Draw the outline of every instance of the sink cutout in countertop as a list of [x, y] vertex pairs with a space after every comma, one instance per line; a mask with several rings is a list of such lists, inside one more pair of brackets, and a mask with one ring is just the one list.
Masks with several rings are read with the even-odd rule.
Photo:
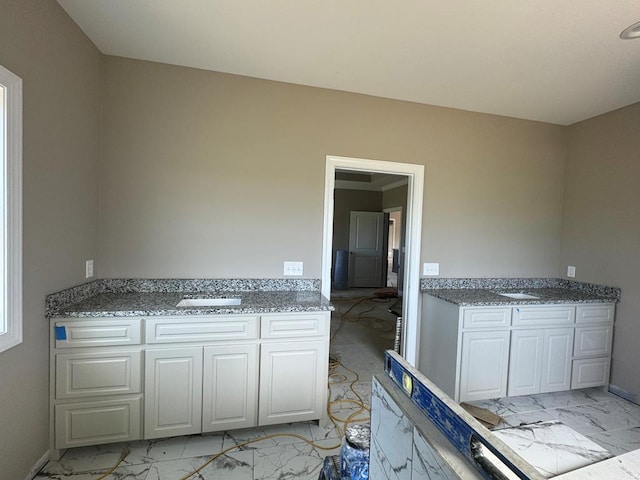
[[183, 299], [175, 306], [180, 307], [207, 307], [230, 306], [236, 306], [241, 304], [241, 298], [189, 298], [187, 299]]
[[505, 293], [495, 292], [499, 295], [507, 297], [514, 299], [526, 300], [529, 299], [538, 299], [541, 297], [525, 293]]

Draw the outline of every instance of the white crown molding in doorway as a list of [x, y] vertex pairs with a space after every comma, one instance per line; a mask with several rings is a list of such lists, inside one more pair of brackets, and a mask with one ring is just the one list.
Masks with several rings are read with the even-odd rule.
[[406, 218], [405, 279], [403, 294], [404, 329], [402, 355], [408, 362], [415, 366], [418, 360], [417, 356], [418, 350], [420, 307], [420, 256], [424, 178], [424, 165], [419, 165], [327, 155], [326, 161], [323, 239], [322, 276], [322, 294], [330, 299], [331, 287], [331, 277], [334, 203], [335, 169], [403, 175], [408, 177], [408, 196]]

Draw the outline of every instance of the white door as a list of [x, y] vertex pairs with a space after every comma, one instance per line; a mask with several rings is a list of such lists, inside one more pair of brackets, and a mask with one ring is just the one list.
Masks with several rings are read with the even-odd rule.
[[349, 287], [383, 287], [385, 284], [383, 264], [386, 265], [385, 231], [384, 212], [369, 212], [351, 211], [350, 216], [349, 257], [349, 268], [348, 283]]
[[231, 429], [251, 427], [257, 425], [258, 344], [246, 345], [224, 345], [208, 346], [204, 348], [203, 407], [203, 432], [210, 432]]
[[202, 425], [202, 369], [203, 347], [185, 347], [171, 349], [145, 350], [145, 384], [144, 435], [145, 439], [200, 433]]

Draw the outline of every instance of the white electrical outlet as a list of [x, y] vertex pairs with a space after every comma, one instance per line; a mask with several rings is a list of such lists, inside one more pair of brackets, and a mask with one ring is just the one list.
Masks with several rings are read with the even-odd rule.
[[93, 260], [87, 260], [85, 263], [85, 278], [89, 278], [93, 277], [94, 273], [94, 267]]
[[423, 268], [423, 275], [428, 276], [438, 276], [439, 274], [439, 263], [424, 263]]
[[568, 266], [567, 269], [567, 277], [571, 278], [575, 278], [576, 274], [576, 267], [574, 266]]
[[303, 276], [303, 262], [284, 261], [284, 276]]

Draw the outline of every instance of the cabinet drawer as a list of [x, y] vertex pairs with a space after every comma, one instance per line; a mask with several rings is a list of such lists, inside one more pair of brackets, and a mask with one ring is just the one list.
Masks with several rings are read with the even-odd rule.
[[463, 310], [463, 328], [508, 327], [511, 323], [511, 308], [468, 308]]
[[230, 316], [200, 317], [171, 317], [149, 318], [145, 320], [145, 336], [147, 344], [190, 342], [199, 341], [197, 342], [224, 340], [241, 340], [258, 338], [258, 316], [252, 316], [232, 315]]
[[322, 336], [327, 335], [329, 328], [329, 314], [290, 314], [288, 315], [270, 315], [261, 317], [261, 337], [266, 339], [273, 338], [284, 338], [299, 337]]
[[57, 354], [55, 358], [56, 380], [56, 398], [61, 399], [105, 395], [141, 393], [141, 379], [142, 349], [132, 351], [125, 351], [105, 353], [73, 353]]
[[571, 306], [540, 306], [538, 307], [514, 307], [513, 312], [513, 326], [555, 326], [574, 323], [575, 313], [575, 307]]
[[578, 306], [576, 309], [576, 323], [580, 324], [591, 323], [613, 323], [614, 319], [615, 307], [611, 304], [596, 304], [598, 305]]
[[610, 368], [610, 357], [600, 357], [602, 358], [582, 359], [574, 360], [573, 363], [571, 385], [572, 389], [593, 387], [605, 385], [608, 381]]
[[611, 351], [612, 335], [613, 325], [606, 325], [604, 326], [582, 327], [576, 327], [574, 346], [574, 357], [609, 355]]
[[54, 321], [54, 327], [55, 348], [61, 348], [127, 345], [136, 345], [141, 343], [141, 322], [139, 318], [132, 318], [114, 317], [110, 318], [71, 320]]
[[65, 448], [114, 442], [136, 440], [141, 438], [141, 396], [136, 396], [116, 400], [92, 402], [65, 404], [55, 406], [55, 448]]

